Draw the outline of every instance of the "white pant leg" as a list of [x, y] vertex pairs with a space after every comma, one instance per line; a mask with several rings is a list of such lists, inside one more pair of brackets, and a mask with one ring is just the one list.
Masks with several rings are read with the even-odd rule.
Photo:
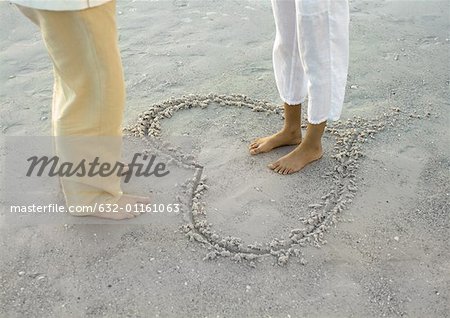
[[338, 120], [341, 114], [345, 91], [348, 70], [349, 48], [349, 15], [348, 0], [295, 0], [296, 4], [298, 44], [300, 49], [300, 54], [308, 81], [308, 121], [314, 125], [328, 120]]
[[297, 37], [296, 19], [295, 0], [272, 0], [272, 5], [276, 28], [276, 36], [273, 49], [273, 63], [275, 78], [280, 97], [283, 101], [289, 105], [298, 105], [304, 102], [307, 95], [307, 81], [300, 56], [299, 51]]

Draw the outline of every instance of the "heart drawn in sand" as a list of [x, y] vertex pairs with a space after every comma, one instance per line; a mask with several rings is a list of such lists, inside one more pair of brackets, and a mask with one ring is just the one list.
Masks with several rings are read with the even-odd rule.
[[[208, 189], [208, 181], [203, 175], [204, 167], [191, 156], [184, 155], [181, 151], [171, 146], [166, 142], [161, 144], [180, 165], [196, 169], [195, 177], [186, 181], [185, 189], [191, 189], [189, 202], [181, 202], [184, 206], [184, 217], [187, 223], [180, 228], [190, 240], [203, 244], [209, 251], [204, 259], [214, 259], [218, 257], [230, 257], [237, 262], [248, 261], [250, 266], [254, 266], [257, 259], [264, 257], [275, 257], [279, 266], [287, 263], [290, 257], [299, 257], [301, 263], [305, 263], [302, 254], [302, 247], [309, 245], [319, 247], [326, 242], [324, 235], [329, 228], [336, 224], [338, 215], [344, 211], [351, 203], [353, 198], [357, 192], [357, 183], [356, 172], [359, 166], [358, 160], [363, 156], [361, 145], [385, 127], [383, 119], [396, 115], [395, 110], [392, 115], [386, 115], [382, 118], [367, 120], [357, 117], [343, 121], [338, 121], [326, 129], [326, 134], [333, 138], [334, 147], [332, 153], [328, 154], [333, 160], [333, 169], [322, 177], [331, 180], [328, 191], [318, 201], [302, 208], [309, 209], [309, 216], [301, 219], [298, 225], [292, 228], [286, 238], [274, 238], [265, 242], [244, 243], [242, 239], [232, 236], [224, 236], [208, 221], [208, 206], [203, 199]], [[161, 140], [161, 120], [169, 118], [178, 110], [187, 110], [197, 108], [204, 109], [213, 104], [225, 107], [233, 107], [266, 113], [271, 116], [280, 116], [281, 112], [280, 108], [267, 102], [253, 99], [243, 95], [218, 95], [213, 93], [206, 95], [191, 95], [174, 98], [152, 106], [140, 115], [136, 124], [126, 128], [127, 132], [135, 136], [145, 137], [151, 136]]]

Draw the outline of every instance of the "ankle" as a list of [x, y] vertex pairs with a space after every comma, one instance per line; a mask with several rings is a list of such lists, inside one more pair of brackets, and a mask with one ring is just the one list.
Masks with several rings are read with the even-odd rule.
[[320, 140], [318, 141], [313, 141], [305, 139], [305, 140], [302, 141], [302, 145], [304, 149], [306, 148], [311, 150], [314, 151], [322, 151], [322, 144]]
[[282, 128], [281, 133], [286, 134], [292, 136], [301, 136], [301, 130], [300, 126], [288, 127], [290, 126], [286, 126]]

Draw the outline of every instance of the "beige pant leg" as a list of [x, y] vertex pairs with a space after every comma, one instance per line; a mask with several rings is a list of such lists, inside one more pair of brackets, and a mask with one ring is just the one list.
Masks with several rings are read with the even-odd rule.
[[[122, 123], [125, 95], [122, 65], [117, 40], [115, 9], [115, 0], [97, 7], [78, 11], [48, 11], [18, 6], [23, 13], [39, 26], [46, 46], [53, 63], [55, 77], [52, 114], [52, 126], [56, 141], [56, 151], [62, 161], [77, 162], [82, 159], [92, 160], [97, 156], [101, 157], [101, 161], [115, 163], [120, 157], [120, 137], [122, 133]], [[79, 178], [63, 177], [61, 181], [66, 200], [68, 205], [85, 205], [97, 202], [116, 202], [122, 194], [120, 187], [120, 178], [116, 176], [106, 177], [93, 177]]]

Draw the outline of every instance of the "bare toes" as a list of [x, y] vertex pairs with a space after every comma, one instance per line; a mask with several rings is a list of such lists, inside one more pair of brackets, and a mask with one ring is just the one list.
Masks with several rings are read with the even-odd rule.
[[278, 166], [275, 170], [275, 172], [280, 173], [281, 175], [283, 167], [282, 166]]
[[260, 147], [259, 145], [258, 147], [254, 148], [251, 150], [251, 154], [258, 154], [263, 152], [263, 151]]

